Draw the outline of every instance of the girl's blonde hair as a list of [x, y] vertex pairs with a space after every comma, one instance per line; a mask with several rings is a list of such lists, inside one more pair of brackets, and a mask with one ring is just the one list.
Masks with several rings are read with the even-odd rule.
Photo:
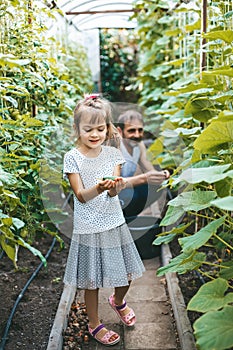
[[107, 131], [105, 143], [106, 145], [110, 145], [119, 148], [120, 144], [120, 134], [116, 128], [113, 124], [112, 119], [112, 110], [110, 102], [102, 97], [98, 94], [93, 94], [89, 95], [85, 95], [84, 99], [78, 102], [74, 110], [74, 127], [75, 135], [77, 139], [77, 144], [80, 137], [80, 130], [79, 126], [81, 121], [86, 117], [90, 123], [96, 124], [100, 122], [105, 121], [107, 127]]

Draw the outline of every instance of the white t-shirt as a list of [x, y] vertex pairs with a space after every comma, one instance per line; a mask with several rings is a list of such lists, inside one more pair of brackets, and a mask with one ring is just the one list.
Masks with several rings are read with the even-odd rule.
[[133, 148], [133, 152], [132, 155], [129, 153], [125, 146], [123, 142], [122, 141], [120, 146], [121, 152], [125, 160], [126, 161], [121, 170], [121, 176], [126, 177], [130, 177], [134, 176], [137, 169], [141, 153], [141, 151], [139, 145], [135, 145]]
[[[110, 197], [106, 190], [102, 193], [85, 203], [81, 203], [74, 195], [74, 221], [73, 228], [75, 234], [88, 234], [100, 232], [122, 225], [125, 221], [118, 196]], [[102, 150], [98, 156], [94, 158], [89, 158], [80, 153], [77, 148], [74, 148], [65, 154], [64, 161], [64, 166], [63, 170], [64, 174], [71, 173], [79, 173], [83, 183], [84, 188], [90, 188], [94, 186], [98, 183], [98, 179], [108, 176], [112, 176], [115, 166], [123, 164], [125, 162], [120, 151], [116, 148], [108, 146], [102, 146]]]

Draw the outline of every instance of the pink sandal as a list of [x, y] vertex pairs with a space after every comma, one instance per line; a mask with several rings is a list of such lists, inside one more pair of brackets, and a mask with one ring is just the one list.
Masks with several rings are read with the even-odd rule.
[[[109, 346], [114, 345], [120, 341], [120, 336], [115, 332], [111, 330], [107, 331], [101, 338], [97, 338], [97, 334], [104, 328], [105, 328], [104, 324], [100, 324], [96, 328], [92, 329], [89, 325], [88, 328], [88, 330], [90, 334], [95, 340], [104, 345]], [[116, 340], [110, 341], [110, 338], [114, 335], [115, 335], [119, 336], [115, 339]]]
[[123, 316], [120, 312], [121, 311], [125, 310], [127, 306], [125, 299], [122, 305], [119, 305], [121, 306], [115, 304], [114, 299], [114, 295], [111, 295], [108, 300], [110, 305], [112, 308], [116, 313], [120, 319], [126, 326], [130, 327], [134, 325], [136, 321], [135, 314], [132, 308], [127, 314]]

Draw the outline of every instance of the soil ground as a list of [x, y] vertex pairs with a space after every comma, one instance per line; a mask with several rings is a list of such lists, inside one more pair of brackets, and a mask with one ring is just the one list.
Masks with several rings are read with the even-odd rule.
[[[42, 350], [46, 350], [49, 337], [57, 309], [63, 289], [63, 278], [70, 240], [66, 236], [61, 236], [65, 243], [64, 249], [60, 251], [60, 247], [58, 241], [55, 245], [48, 259], [47, 268], [42, 267], [38, 274], [32, 281], [17, 307], [11, 323], [6, 344], [3, 350]], [[0, 336], [3, 336], [6, 324], [16, 300], [22, 289], [37, 267], [40, 263], [40, 260], [24, 248], [20, 248], [18, 260], [19, 271], [15, 271], [14, 267], [11, 261], [5, 255], [0, 261], [0, 308], [1, 312], [0, 317]], [[184, 296], [186, 303], [195, 292], [195, 280], [199, 283], [196, 277], [190, 274], [181, 275], [180, 283]], [[53, 238], [47, 235], [37, 239], [34, 244], [45, 256], [52, 242]], [[195, 320], [195, 315], [190, 314], [190, 321]]]
[[[18, 305], [14, 314], [8, 334], [8, 339], [3, 350], [45, 350], [47, 347], [48, 340], [63, 288], [63, 283], [62, 281], [66, 262], [69, 246], [69, 241], [66, 237], [62, 237], [65, 243], [65, 248], [60, 251], [60, 246], [57, 241], [48, 259], [47, 267], [42, 267], [37, 276], [33, 279]], [[0, 335], [2, 339], [4, 333], [7, 320], [8, 320], [15, 302], [25, 284], [37, 268], [41, 261], [26, 249], [20, 248], [18, 256], [18, 271], [16, 271], [10, 259], [5, 254], [0, 261]], [[33, 246], [39, 249], [45, 256], [54, 238], [47, 235], [36, 240]]]

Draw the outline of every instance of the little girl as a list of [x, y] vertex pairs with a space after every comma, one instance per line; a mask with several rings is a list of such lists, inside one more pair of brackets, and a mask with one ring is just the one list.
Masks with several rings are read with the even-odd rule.
[[141, 276], [144, 271], [144, 267], [124, 218], [118, 197], [118, 193], [125, 187], [125, 181], [120, 175], [121, 165], [125, 162], [118, 148], [106, 145], [112, 140], [117, 140], [116, 131], [111, 121], [111, 104], [96, 94], [88, 96], [78, 103], [74, 111], [74, 128], [77, 139], [77, 146], [65, 154], [64, 161], [64, 173], [68, 178], [74, 194], [74, 214], [73, 233], [64, 279], [64, 283], [72, 285], [85, 290], [85, 301], [89, 322], [88, 329], [90, 334], [99, 342], [106, 345], [113, 345], [120, 341], [120, 336], [115, 332], [106, 329], [99, 319], [98, 312], [98, 292], [100, 287], [114, 287], [114, 292], [108, 299], [110, 305], [124, 324], [128, 326], [134, 326], [136, 319], [133, 310], [129, 308], [124, 299], [132, 280]]

